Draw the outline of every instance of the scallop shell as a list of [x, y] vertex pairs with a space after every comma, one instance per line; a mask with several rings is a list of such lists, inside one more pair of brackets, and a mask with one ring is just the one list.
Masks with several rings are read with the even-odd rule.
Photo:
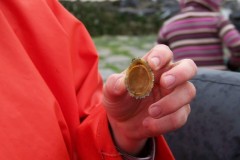
[[142, 59], [138, 58], [137, 59], [133, 59], [132, 62], [128, 68], [126, 72], [125, 83], [127, 89], [129, 93], [129, 94], [137, 99], [142, 98], [144, 98], [149, 95], [153, 87], [154, 83], [154, 75], [150, 67], [146, 61]]

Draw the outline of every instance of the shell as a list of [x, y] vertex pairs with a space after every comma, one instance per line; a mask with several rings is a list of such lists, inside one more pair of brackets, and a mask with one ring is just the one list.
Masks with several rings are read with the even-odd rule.
[[146, 61], [142, 59], [138, 58], [137, 59], [133, 59], [132, 62], [128, 68], [126, 72], [125, 83], [127, 89], [129, 93], [129, 94], [137, 99], [142, 98], [144, 98], [149, 95], [153, 87], [154, 83], [154, 75], [150, 67]]

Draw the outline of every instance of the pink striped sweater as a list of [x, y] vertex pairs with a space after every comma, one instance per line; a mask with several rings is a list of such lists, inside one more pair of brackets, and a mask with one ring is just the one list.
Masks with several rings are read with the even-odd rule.
[[[181, 12], [168, 20], [163, 25], [159, 32], [158, 37], [158, 43], [162, 43], [168, 45], [172, 50], [174, 54], [174, 61], [176, 61], [187, 58], [194, 60], [198, 67], [203, 67], [209, 67], [207, 68], [226, 70], [226, 60], [230, 66], [234, 66], [235, 69], [240, 67], [240, 35], [233, 25], [230, 21], [226, 19], [220, 14], [219, 9], [220, 0], [181, 0], [182, 7]], [[223, 46], [227, 47], [230, 54], [226, 57], [223, 50]]]

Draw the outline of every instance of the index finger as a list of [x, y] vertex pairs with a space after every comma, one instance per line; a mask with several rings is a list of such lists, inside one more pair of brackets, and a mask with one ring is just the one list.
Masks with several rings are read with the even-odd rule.
[[179, 85], [191, 79], [196, 75], [197, 71], [197, 67], [193, 60], [189, 59], [184, 59], [182, 60], [172, 64], [170, 69], [162, 74], [161, 76], [160, 83], [162, 87], [166, 89], [170, 89], [174, 88]]
[[157, 45], [152, 49], [144, 56], [143, 55], [143, 59], [147, 61], [151, 68], [155, 71], [156, 71], [162, 68], [170, 63], [172, 59], [173, 55], [172, 51], [170, 50], [168, 46], [162, 44], [158, 44], [160, 45]]

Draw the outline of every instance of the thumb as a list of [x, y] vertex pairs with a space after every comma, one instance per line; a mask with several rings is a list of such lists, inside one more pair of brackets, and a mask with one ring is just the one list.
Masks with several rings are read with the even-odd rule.
[[126, 94], [126, 90], [127, 91], [124, 83], [124, 79], [125, 75], [122, 73], [118, 74], [112, 74], [107, 80], [104, 86], [104, 91], [103, 89], [104, 96], [110, 99], [115, 99], [120, 97]]

